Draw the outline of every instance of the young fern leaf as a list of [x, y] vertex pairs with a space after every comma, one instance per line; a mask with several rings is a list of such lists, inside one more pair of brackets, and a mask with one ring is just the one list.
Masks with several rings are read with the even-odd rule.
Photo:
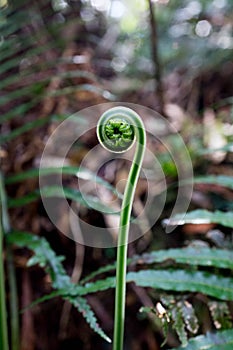
[[97, 126], [97, 135], [100, 143], [109, 151], [119, 153], [124, 152], [131, 148], [136, 139], [136, 149], [125, 190], [121, 211], [117, 253], [116, 280], [115, 307], [114, 331], [113, 350], [122, 350], [123, 347], [125, 309], [126, 279], [127, 257], [127, 250], [129, 226], [134, 195], [144, 155], [146, 143], [146, 135], [143, 123], [139, 115], [129, 108], [121, 107], [116, 107], [106, 111], [101, 117]]

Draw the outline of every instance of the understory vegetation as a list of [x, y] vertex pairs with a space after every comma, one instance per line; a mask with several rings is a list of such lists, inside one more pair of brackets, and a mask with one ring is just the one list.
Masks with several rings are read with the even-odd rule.
[[[157, 221], [153, 223], [153, 211], [143, 217], [138, 229], [146, 233], [128, 245], [125, 338], [125, 349], [135, 350], [176, 349], [231, 349], [233, 342], [233, 165], [233, 62], [233, 8], [231, 1], [209, 0], [142, 1], [52, 0], [29, 1], [1, 0], [0, 5], [0, 130], [0, 202], [1, 206], [0, 241], [0, 350], [112, 349], [112, 345], [116, 259], [116, 247], [101, 248], [84, 245], [69, 239], [69, 218], [62, 205], [58, 206], [60, 230], [50, 221], [42, 200], [65, 198], [80, 209], [80, 214], [84, 222], [106, 228], [114, 226], [119, 214], [111, 215], [105, 198], [121, 201], [124, 189], [120, 184], [127, 176], [130, 162], [122, 158], [113, 159], [99, 168], [97, 174], [92, 170], [97, 161], [95, 152], [85, 164], [85, 156], [99, 143], [94, 131], [86, 132], [69, 150], [64, 165], [58, 159], [62, 151], [57, 144], [54, 159], [48, 158], [41, 169], [40, 162], [47, 141], [59, 125], [73, 115], [78, 128], [89, 122], [82, 111], [91, 106], [106, 103], [110, 106], [117, 102], [140, 105], [161, 113], [171, 128], [159, 124], [149, 112], [141, 116], [146, 126], [156, 129], [169, 141], [170, 149], [149, 134], [147, 147], [156, 158], [161, 179], [146, 160], [148, 178], [142, 170], [135, 195], [131, 221], [136, 222], [150, 194], [156, 211], [163, 201], [166, 186], [165, 204]], [[172, 151], [181, 154], [176, 136], [181, 135], [192, 163], [193, 177], [180, 184], [180, 175]], [[177, 197], [178, 187], [183, 185], [193, 187], [188, 210], [171, 215]], [[78, 180], [86, 184], [97, 183], [99, 190], [93, 195], [92, 189], [83, 197]], [[53, 182], [43, 187], [43, 178], [51, 179], [62, 174], [62, 186]], [[109, 229], [108, 236], [114, 240], [114, 232]], [[166, 234], [168, 227], [176, 227], [171, 233]], [[69, 133], [64, 131], [64, 140]]]

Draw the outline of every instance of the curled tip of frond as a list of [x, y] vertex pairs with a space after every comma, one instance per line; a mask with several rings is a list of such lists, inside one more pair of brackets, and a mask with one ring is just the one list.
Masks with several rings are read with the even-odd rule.
[[125, 115], [123, 118], [119, 113], [115, 116], [111, 116], [107, 117], [104, 114], [100, 119], [97, 128], [97, 134], [99, 141], [102, 145], [104, 147], [110, 151], [118, 153], [127, 151], [133, 144], [135, 139], [135, 134], [133, 125], [132, 125], [126, 120]]

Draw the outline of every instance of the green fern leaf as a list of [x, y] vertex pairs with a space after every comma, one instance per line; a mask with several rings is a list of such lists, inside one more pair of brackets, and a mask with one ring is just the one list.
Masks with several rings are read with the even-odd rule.
[[195, 314], [192, 304], [191, 304], [186, 300], [181, 300], [179, 303], [180, 308], [183, 318], [186, 327], [188, 331], [194, 334], [196, 334], [198, 330], [199, 325], [198, 324], [198, 320]]
[[194, 211], [184, 214], [178, 214], [173, 217], [169, 219], [164, 220], [163, 223], [170, 226], [177, 225], [182, 225], [187, 223], [196, 224], [202, 224], [213, 223], [220, 224], [223, 226], [233, 228], [233, 213], [231, 212], [226, 212], [218, 211], [212, 212], [205, 210], [194, 210]]
[[215, 175], [211, 175], [207, 176], [202, 176], [194, 178], [194, 183], [197, 184], [201, 183], [206, 184], [212, 184], [230, 188], [231, 189], [233, 189], [233, 177], [231, 176], [223, 175], [213, 176]]
[[219, 331], [216, 333], [208, 333], [205, 335], [198, 336], [189, 340], [188, 344], [184, 347], [182, 346], [178, 348], [171, 350], [225, 350], [232, 350], [233, 346], [233, 329], [229, 329], [231, 330]]
[[14, 244], [20, 247], [26, 247], [34, 252], [34, 255], [30, 258], [28, 262], [28, 266], [31, 266], [37, 264], [46, 269], [46, 272], [50, 275], [52, 283], [53, 288], [58, 289], [62, 288], [66, 288], [70, 286], [70, 278], [66, 273], [61, 262], [65, 258], [62, 256], [57, 256], [51, 248], [49, 244], [45, 238], [30, 234], [26, 232], [17, 232], [17, 231], [10, 234], [6, 236], [9, 243]]
[[84, 198], [81, 192], [75, 189], [71, 188], [56, 186], [47, 186], [21, 197], [13, 199], [9, 199], [8, 203], [8, 207], [11, 208], [20, 207], [31, 203], [37, 200], [42, 197], [43, 198], [51, 198], [55, 197], [60, 198], [66, 198], [77, 202], [82, 205], [91, 209], [95, 208], [94, 209], [107, 214], [119, 215], [119, 212], [116, 212], [115, 210], [99, 201], [100, 200], [96, 197], [88, 195], [87, 194]]
[[[202, 247], [195, 248], [193, 247], [188, 247], [186, 248], [182, 248], [163, 250], [154, 251], [140, 255], [136, 255], [129, 259], [128, 260], [128, 265], [132, 266], [139, 265], [149, 265], [157, 263], [157, 264], [166, 262], [169, 265], [174, 265], [174, 262], [181, 264], [185, 264], [193, 266], [211, 266], [219, 268], [226, 268], [233, 269], [233, 252], [229, 250], [212, 248]], [[89, 280], [92, 279], [100, 274], [116, 270], [116, 264], [111, 264], [100, 268], [84, 278], [81, 282], [83, 284]]]
[[[189, 271], [178, 269], [180, 270], [143, 270], [136, 272], [129, 272], [126, 278], [128, 282], [132, 282], [141, 287], [148, 287], [163, 290], [169, 290], [179, 292], [198, 292], [223, 300], [233, 300], [233, 278], [227, 277], [223, 277], [219, 275], [201, 271]], [[113, 288], [115, 287], [115, 278], [109, 277], [105, 279], [90, 283], [87, 283], [83, 286], [76, 286], [68, 292], [74, 296], [77, 295], [84, 295]]]
[[78, 309], [78, 310], [83, 316], [86, 320], [92, 329], [104, 339], [108, 342], [111, 343], [111, 339], [105, 334], [99, 325], [94, 314], [89, 305], [85, 299], [81, 297], [76, 297], [66, 296], [68, 297], [64, 297], [64, 299], [68, 300], [74, 307]]
[[177, 334], [182, 345], [182, 346], [186, 346], [187, 344], [188, 336], [187, 338], [187, 333], [185, 329], [185, 326], [183, 318], [182, 311], [180, 307], [180, 303], [179, 302], [176, 306], [175, 304], [171, 310], [171, 315], [173, 322], [173, 327], [175, 330]]
[[213, 149], [202, 149], [198, 150], [198, 153], [201, 155], [209, 154], [221, 151], [232, 152], [233, 152], [233, 143], [231, 143], [233, 142], [229, 143], [222, 147]]
[[[67, 295], [64, 291], [72, 290], [73, 286], [74, 286], [62, 265], [61, 262], [64, 258], [63, 256], [57, 256], [51, 248], [49, 244], [45, 238], [36, 236], [25, 232], [13, 232], [7, 236], [8, 243], [15, 244], [20, 247], [26, 247], [33, 251], [34, 255], [29, 259], [28, 264], [30, 266], [37, 264], [44, 268], [51, 278], [53, 288], [58, 290], [53, 292], [49, 296], [45, 296], [39, 299], [40, 303], [42, 301], [48, 300], [57, 296], [62, 296], [64, 300], [67, 300], [78, 309], [89, 324], [92, 329], [108, 342], [111, 342], [111, 340], [103, 331], [99, 325], [93, 312], [85, 299], [81, 297], [75, 297], [71, 295]], [[29, 306], [32, 306], [38, 303], [38, 299], [36, 302]], [[63, 293], [60, 292], [61, 289]]]
[[28, 179], [35, 178], [40, 176], [53, 175], [51, 174], [68, 175], [72, 175], [85, 180], [93, 181], [103, 186], [108, 189], [120, 198], [122, 198], [122, 195], [117, 192], [115, 188], [108, 183], [108, 182], [97, 176], [97, 175], [86, 168], [77, 167], [73, 166], [66, 166], [64, 167], [54, 167], [42, 168], [32, 169], [16, 174], [7, 177], [5, 181], [6, 184], [11, 184], [27, 180]]
[[230, 312], [228, 306], [226, 302], [212, 301], [211, 301], [207, 303], [215, 326], [218, 329], [223, 328], [221, 329], [226, 329], [231, 328], [232, 324], [232, 322]]

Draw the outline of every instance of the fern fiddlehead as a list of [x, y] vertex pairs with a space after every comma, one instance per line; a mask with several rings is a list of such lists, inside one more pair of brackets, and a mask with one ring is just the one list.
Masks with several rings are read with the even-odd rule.
[[129, 108], [119, 106], [107, 110], [101, 117], [97, 126], [97, 134], [99, 141], [103, 147], [112, 152], [120, 153], [128, 150], [136, 140], [136, 148], [134, 157], [126, 185], [123, 198], [121, 210], [120, 222], [118, 240], [117, 257], [116, 280], [115, 305], [113, 350], [122, 350], [123, 346], [125, 311], [126, 279], [127, 257], [127, 249], [130, 218], [134, 195], [144, 155], [146, 143], [146, 132], [142, 121], [138, 114]]

